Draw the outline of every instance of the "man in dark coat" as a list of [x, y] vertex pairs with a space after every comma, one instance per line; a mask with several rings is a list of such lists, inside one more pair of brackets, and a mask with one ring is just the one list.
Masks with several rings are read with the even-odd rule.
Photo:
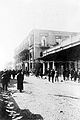
[[71, 69], [71, 81], [72, 79], [73, 77], [74, 79], [74, 69]]
[[48, 78], [49, 82], [50, 82], [51, 70], [49, 67], [47, 73], [48, 71]]
[[16, 71], [13, 69], [12, 73], [13, 79], [15, 79]]
[[66, 71], [64, 68], [63, 73], [63, 78], [65, 82]]
[[65, 80], [69, 80], [69, 76], [70, 72], [69, 69], [66, 69], [65, 73], [65, 77], [68, 79]]
[[17, 76], [17, 88], [21, 93], [23, 89], [23, 85], [24, 75], [22, 71], [23, 70], [20, 70]]
[[53, 68], [51, 72], [52, 78], [52, 84], [54, 81], [55, 70]]
[[7, 90], [9, 80], [8, 75], [8, 71], [4, 71], [3, 75], [2, 73], [2, 79], [1, 77], [2, 81], [1, 79], [2, 83], [3, 91], [6, 90], [7, 92], [8, 88]]
[[40, 68], [40, 73], [41, 79], [43, 77], [42, 68]]
[[75, 83], [78, 77], [78, 73], [76, 69], [74, 72], [74, 81]]
[[56, 81], [59, 82], [59, 77], [58, 79], [59, 75], [59, 71], [57, 69], [55, 72], [55, 83]]

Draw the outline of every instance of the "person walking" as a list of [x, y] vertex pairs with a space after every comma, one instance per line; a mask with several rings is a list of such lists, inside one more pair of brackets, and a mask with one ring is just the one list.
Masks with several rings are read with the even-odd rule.
[[21, 69], [17, 75], [17, 88], [21, 93], [23, 89], [23, 85], [24, 75], [22, 71]]
[[53, 68], [51, 72], [52, 78], [52, 83], [54, 83], [54, 79], [55, 71]]

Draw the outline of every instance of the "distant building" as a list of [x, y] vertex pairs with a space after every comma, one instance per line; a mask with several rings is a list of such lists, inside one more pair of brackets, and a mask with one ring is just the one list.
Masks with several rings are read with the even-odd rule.
[[[62, 56], [64, 55], [68, 56], [69, 51], [66, 55], [66, 53], [62, 53], [60, 57], [60, 50], [62, 46], [62, 44], [65, 44], [66, 47], [68, 41], [69, 43], [69, 40], [76, 39], [76, 36], [80, 35], [78, 34], [80, 33], [72, 32], [57, 31], [47, 30], [39, 30], [35, 29], [37, 30], [32, 30], [25, 40], [20, 44], [20, 47], [19, 45], [17, 49], [16, 47], [15, 54], [15, 62], [16, 60], [15, 65], [16, 69], [24, 68], [22, 69], [26, 70], [25, 69], [31, 70], [35, 69], [35, 68], [37, 61], [41, 62], [41, 63], [43, 67], [43, 73], [45, 73], [45, 70], [50, 66], [52, 68], [54, 61], [58, 61], [54, 63], [58, 63], [62, 64], [61, 63], [60, 61], [64, 61], [65, 57]], [[58, 48], [59, 46], [59, 50]], [[45, 66], [44, 64], [45, 62]], [[58, 66], [57, 64], [56, 66]], [[68, 59], [67, 60], [68, 62]]]

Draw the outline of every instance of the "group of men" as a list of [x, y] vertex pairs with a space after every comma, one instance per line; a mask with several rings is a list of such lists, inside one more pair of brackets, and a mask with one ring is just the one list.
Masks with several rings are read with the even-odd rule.
[[13, 77], [12, 79], [14, 80], [15, 79], [15, 75], [17, 75], [17, 88], [21, 93], [23, 89], [23, 84], [24, 74], [22, 70], [23, 69], [17, 71], [13, 70], [15, 71], [8, 70], [4, 70], [2, 73], [1, 71], [1, 79], [2, 87], [3, 91], [7, 91], [8, 90], [8, 86], [10, 82], [11, 78], [11, 74]]
[[10, 83], [11, 75], [10, 71], [6, 70], [4, 71], [3, 72], [1, 78], [2, 85], [3, 91], [6, 90], [7, 92], [8, 84]]
[[[24, 72], [21, 70], [23, 69], [16, 71], [15, 70], [11, 71], [12, 70], [6, 70], [2, 72], [0, 76], [1, 76], [1, 79], [3, 91], [6, 90], [7, 92], [8, 88], [8, 83], [9, 85], [11, 78], [11, 74], [13, 77], [13, 81], [15, 78], [15, 74], [17, 77], [17, 88], [21, 93], [23, 89]], [[76, 71], [72, 69], [70, 72], [67, 68], [66, 70], [63, 71], [63, 80], [67, 80], [65, 79], [69, 80], [69, 75], [71, 75], [71, 81], [74, 77], [74, 81], [76, 81], [77, 77], [80, 83], [80, 71], [79, 73]], [[48, 78], [49, 82], [52, 81], [52, 83], [57, 82], [55, 81], [59, 81], [59, 72], [54, 70], [55, 69], [52, 69], [48, 68], [47, 71]], [[42, 70], [41, 68], [40, 74], [41, 78], [43, 77]]]
[[[66, 67], [65, 71], [64, 69], [62, 74], [63, 76], [63, 80], [65, 81], [66, 80], [70, 80], [68, 79], [74, 80], [74, 83], [78, 78], [78, 82], [80, 82], [80, 71], [78, 71], [74, 69], [68, 70]], [[54, 81], [56, 81], [54, 82], [59, 81], [59, 76], [60, 76], [62, 75], [58, 73], [60, 72], [54, 70], [53, 68], [52, 71], [49, 67], [47, 71], [48, 78], [49, 82], [51, 78], [53, 83]]]
[[[49, 83], [51, 78], [52, 79], [52, 83], [54, 83], [54, 81], [59, 81], [58, 80], [58, 71], [55, 71], [53, 68], [52, 71], [49, 67], [47, 71], [47, 72]], [[55, 80], [54, 79], [55, 76]]]

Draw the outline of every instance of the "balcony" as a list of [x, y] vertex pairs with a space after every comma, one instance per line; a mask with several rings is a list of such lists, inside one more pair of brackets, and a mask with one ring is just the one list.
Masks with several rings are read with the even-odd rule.
[[46, 45], [39, 44], [39, 47], [44, 50], [47, 49], [51, 48], [50, 47], [48, 44]]

